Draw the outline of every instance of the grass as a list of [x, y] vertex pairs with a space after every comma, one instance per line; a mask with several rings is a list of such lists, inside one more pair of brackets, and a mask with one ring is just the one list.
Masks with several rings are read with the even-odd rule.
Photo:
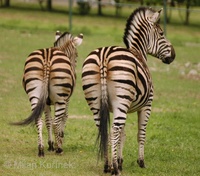
[[[110, 17], [84, 16], [73, 15], [73, 34], [84, 33], [84, 39], [83, 44], [78, 48], [79, 54], [77, 69], [77, 83], [75, 91], [70, 101], [69, 116], [65, 132], [64, 153], [61, 157], [45, 151], [45, 158], [37, 158], [37, 132], [35, 127], [28, 126], [23, 128], [9, 126], [8, 123], [12, 121], [17, 121], [26, 118], [30, 112], [30, 104], [27, 96], [22, 87], [21, 81], [25, 59], [29, 53], [38, 48], [42, 48], [52, 46], [54, 39], [54, 34], [56, 30], [66, 31], [68, 27], [68, 15], [61, 13], [52, 13], [33, 10], [23, 10], [12, 8], [10, 9], [0, 9], [2, 16], [0, 23], [0, 86], [0, 118], [1, 116], [0, 129], [1, 134], [0, 169], [1, 175], [9, 176], [20, 175], [53, 175], [86, 176], [103, 175], [103, 162], [97, 163], [97, 151], [95, 144], [97, 130], [93, 122], [93, 118], [84, 98], [80, 80], [82, 63], [87, 54], [97, 47], [112, 45], [118, 45], [123, 46], [122, 39], [126, 18], [121, 18], [117, 19]], [[127, 119], [126, 130], [127, 136], [124, 151], [124, 169], [121, 175], [128, 176], [136, 175], [159, 176], [200, 175], [200, 148], [199, 144], [200, 134], [199, 130], [200, 118], [200, 94], [199, 89], [200, 85], [199, 78], [200, 71], [199, 64], [199, 56], [200, 36], [198, 21], [195, 25], [189, 26], [185, 26], [175, 23], [167, 26], [167, 37], [174, 45], [176, 52], [176, 60], [170, 65], [165, 65], [156, 59], [151, 57], [148, 58], [148, 64], [152, 74], [155, 90], [152, 114], [147, 129], [147, 141], [145, 147], [145, 157], [147, 168], [143, 169], [139, 168], [136, 163], [137, 155], [137, 121], [136, 114], [129, 114]], [[45, 144], [47, 144], [47, 133], [44, 127], [44, 136]], [[192, 70], [196, 70], [198, 74], [193, 76], [188, 73]]]

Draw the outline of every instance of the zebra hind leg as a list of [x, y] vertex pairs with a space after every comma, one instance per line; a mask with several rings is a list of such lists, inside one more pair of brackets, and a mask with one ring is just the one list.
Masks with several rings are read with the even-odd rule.
[[48, 133], [48, 144], [49, 146], [48, 151], [54, 151], [54, 143], [52, 137], [52, 121], [51, 114], [51, 110], [49, 105], [46, 105], [45, 108], [45, 121]]
[[66, 104], [66, 111], [65, 111], [62, 119], [61, 122], [60, 126], [61, 126], [59, 131], [61, 132], [58, 133], [59, 139], [60, 147], [57, 148], [56, 151], [57, 154], [62, 154], [63, 153], [63, 149], [61, 148], [64, 141], [64, 132], [66, 121], [68, 117], [67, 111], [68, 105], [68, 101]]
[[60, 127], [57, 127], [60, 125], [56, 124], [58, 125], [54, 125], [54, 129], [55, 139], [55, 150], [56, 154], [62, 154], [63, 152], [62, 145], [64, 136], [64, 132], [60, 131]]
[[[104, 158], [105, 163], [104, 163], [104, 173], [110, 173], [111, 172], [111, 166], [110, 166], [109, 160], [108, 160], [108, 144], [107, 144], [107, 149], [106, 149], [106, 152]], [[108, 142], [109, 143], [109, 142]]]
[[111, 171], [111, 167], [108, 162], [108, 160], [106, 160], [104, 166], [104, 173], [110, 173]]
[[44, 157], [44, 148], [42, 136], [42, 121], [41, 117], [37, 119], [39, 120], [36, 121], [36, 125], [38, 130], [38, 156], [40, 157]]
[[117, 149], [120, 138], [120, 128], [117, 126], [113, 126], [111, 132], [111, 148], [112, 156], [111, 171], [111, 175], [114, 176], [118, 176], [120, 175], [120, 171], [118, 167], [117, 154]]
[[138, 164], [141, 168], [145, 168], [144, 155], [144, 147], [146, 135], [146, 129], [147, 125], [151, 110], [148, 105], [147, 107], [145, 107], [141, 110], [138, 112], [138, 145], [139, 143], [138, 149], [139, 155], [138, 153], [138, 158], [137, 162]]
[[118, 161], [117, 159], [118, 163], [118, 168], [121, 172], [122, 170], [123, 158], [122, 151], [123, 153], [123, 148], [125, 140], [126, 134], [125, 136], [125, 131], [124, 130], [125, 126], [123, 126], [121, 130], [120, 137], [120, 139], [118, 143]]
[[62, 146], [64, 137], [64, 133], [62, 130], [61, 133], [60, 131], [58, 135], [59, 137], [59, 142], [58, 142], [60, 145], [59, 144], [56, 150], [56, 154], [62, 154], [63, 152]]
[[54, 121], [53, 126], [55, 137], [55, 146], [56, 154], [62, 154], [63, 152], [62, 146], [64, 139], [64, 130], [65, 124], [67, 117], [66, 112], [67, 108], [67, 104], [65, 103], [57, 103], [55, 106], [55, 117]]

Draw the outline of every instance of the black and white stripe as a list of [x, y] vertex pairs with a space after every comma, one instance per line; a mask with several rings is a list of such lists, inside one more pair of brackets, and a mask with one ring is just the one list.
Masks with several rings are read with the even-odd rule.
[[[124, 42], [128, 48], [113, 46], [99, 48], [91, 52], [84, 61], [82, 71], [82, 85], [86, 100], [94, 116], [94, 119], [99, 130], [100, 152], [105, 159], [104, 171], [107, 172], [111, 171], [113, 175], [118, 175], [122, 167], [123, 160], [122, 155], [123, 146], [125, 135], [124, 129], [126, 121], [127, 113], [136, 112], [138, 113], [138, 138], [139, 150], [138, 163], [140, 167], [145, 167], [144, 162], [144, 147], [147, 123], [151, 112], [151, 106], [153, 98], [153, 86], [149, 70], [147, 66], [147, 54], [150, 54], [160, 59], [165, 63], [171, 63], [175, 57], [175, 52], [171, 44], [166, 40], [160, 27], [157, 21], [159, 20], [161, 11], [155, 11], [149, 8], [138, 8], [132, 13], [127, 21], [124, 36]], [[108, 160], [108, 134], [109, 112], [113, 112], [113, 119], [110, 133], [111, 151], [111, 164]]]
[[[46, 121], [46, 127], [47, 125], [49, 140], [48, 138], [49, 150], [54, 150], [52, 135], [52, 131], [54, 130], [55, 138], [55, 146], [57, 154], [62, 152], [62, 146], [64, 135], [64, 128], [67, 117], [68, 107], [68, 103], [73, 91], [75, 84], [76, 78], [75, 71], [75, 67], [77, 55], [77, 51], [76, 46], [80, 45], [84, 36], [81, 34], [75, 38], [71, 34], [66, 32], [61, 35], [57, 31], [56, 36], [56, 42], [54, 43], [54, 47], [36, 50], [30, 54], [26, 60], [24, 70], [23, 82], [23, 86], [25, 90], [28, 95], [31, 105], [32, 110], [32, 114], [26, 119], [20, 122], [14, 123], [12, 124], [19, 125], [27, 125], [35, 121], [38, 131], [38, 156], [44, 156], [44, 146], [42, 136], [42, 127], [43, 123], [41, 117], [44, 110]], [[54, 104], [55, 116], [54, 120], [51, 117], [51, 113], [50, 106]]]

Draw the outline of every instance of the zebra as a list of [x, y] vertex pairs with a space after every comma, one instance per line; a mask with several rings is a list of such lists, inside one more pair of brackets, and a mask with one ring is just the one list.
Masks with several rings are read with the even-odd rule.
[[[43, 122], [41, 116], [44, 111], [45, 116], [45, 120], [48, 133], [48, 139], [49, 151], [54, 151], [54, 147], [57, 154], [61, 154], [63, 151], [62, 147], [64, 136], [64, 129], [65, 125], [68, 115], [68, 105], [70, 97], [72, 94], [74, 89], [76, 78], [75, 67], [76, 63], [76, 59], [78, 55], [76, 47], [82, 43], [83, 38], [83, 34], [79, 34], [78, 36], [74, 37], [69, 33], [65, 31], [62, 35], [57, 30], [55, 38], [54, 47], [36, 50], [30, 53], [25, 63], [24, 70], [23, 81], [22, 81], [24, 89], [28, 96], [31, 104], [32, 114], [27, 118], [19, 122], [14, 122], [10, 124], [17, 125], [26, 125], [30, 124], [35, 121], [38, 133], [38, 157], [44, 157], [44, 147], [42, 135], [42, 130]], [[54, 120], [51, 116], [51, 105], [54, 105], [55, 116]], [[55, 141], [55, 147], [52, 138], [52, 132], [54, 129]]]
[[[104, 159], [104, 173], [111, 172], [112, 175], [119, 175], [122, 170], [123, 157], [122, 153], [125, 139], [125, 126], [127, 113], [137, 112], [138, 118], [138, 132], [137, 136], [138, 140], [138, 156], [137, 163], [141, 168], [145, 168], [144, 157], [144, 147], [147, 123], [150, 116], [153, 97], [153, 88], [152, 79], [147, 64], [147, 53], [159, 59], [164, 63], [169, 64], [175, 59], [175, 51], [172, 45], [165, 37], [162, 29], [159, 24], [160, 15], [162, 10], [156, 11], [150, 8], [144, 7], [139, 7], [131, 14], [127, 20], [123, 38], [126, 48], [118, 46], [110, 46], [98, 48], [92, 51], [86, 58], [83, 63], [82, 70], [82, 86], [86, 100], [93, 114], [96, 125], [98, 128], [98, 135], [97, 140], [99, 144], [99, 156]], [[113, 112], [113, 117], [110, 131], [108, 130], [110, 122], [110, 112]], [[110, 144], [111, 146], [111, 157], [109, 162], [108, 155], [108, 149]]]

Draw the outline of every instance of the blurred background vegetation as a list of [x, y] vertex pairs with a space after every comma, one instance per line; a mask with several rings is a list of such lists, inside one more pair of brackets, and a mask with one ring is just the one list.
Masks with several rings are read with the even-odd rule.
[[129, 8], [140, 6], [149, 6], [153, 7], [162, 6], [166, 9], [166, 23], [170, 23], [172, 17], [172, 11], [177, 11], [179, 14], [180, 19], [184, 25], [190, 25], [191, 14], [194, 14], [199, 15], [200, 13], [200, 0], [14, 0], [0, 0], [0, 7], [3, 8], [21, 7], [20, 6], [25, 8], [29, 8], [27, 7], [38, 4], [37, 8], [39, 8], [42, 10], [51, 11], [55, 11], [59, 10], [55, 8], [55, 3], [56, 5], [60, 4], [63, 8], [63, 13], [72, 12], [78, 13], [82, 15], [90, 15], [95, 14], [92, 12], [96, 12], [96, 15], [102, 16], [106, 16], [105, 9], [108, 7], [112, 7], [114, 10], [113, 16], [118, 17], [124, 16], [123, 15], [122, 11], [124, 7], [131, 7]]

